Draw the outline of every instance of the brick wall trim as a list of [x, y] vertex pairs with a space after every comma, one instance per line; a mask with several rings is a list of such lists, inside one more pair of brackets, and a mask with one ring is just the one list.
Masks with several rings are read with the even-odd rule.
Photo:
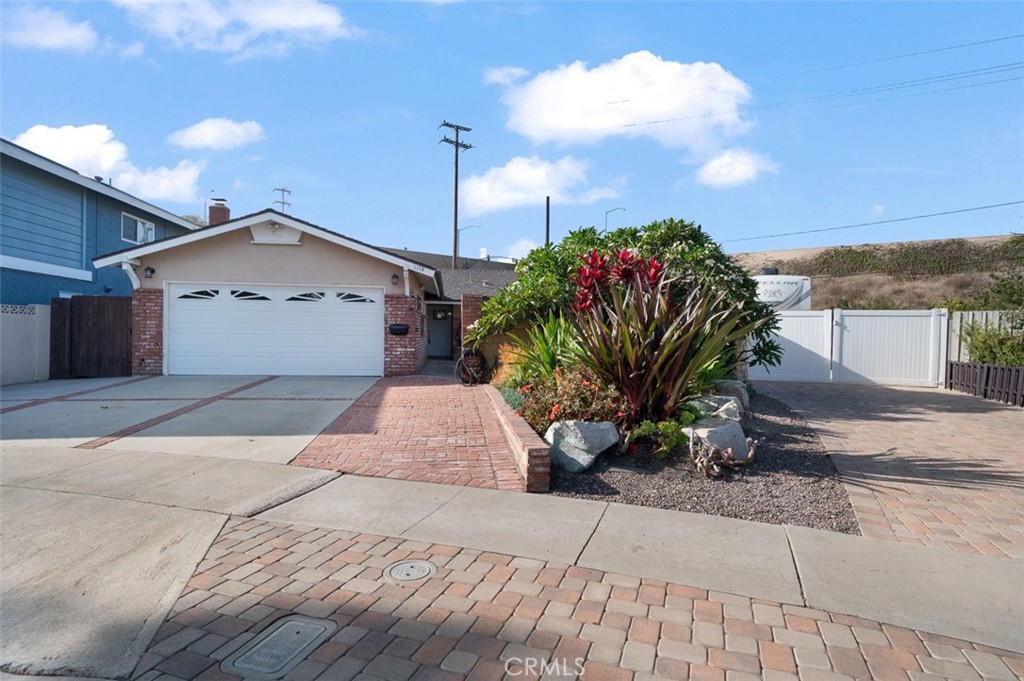
[[132, 374], [147, 376], [163, 374], [164, 340], [164, 294], [162, 289], [136, 289], [132, 295]]
[[[427, 350], [427, 318], [418, 297], [395, 294], [386, 294], [385, 299], [384, 322], [384, 376], [410, 375], [417, 373], [426, 364]], [[389, 328], [393, 324], [406, 324], [409, 332], [405, 335], [391, 335]]]

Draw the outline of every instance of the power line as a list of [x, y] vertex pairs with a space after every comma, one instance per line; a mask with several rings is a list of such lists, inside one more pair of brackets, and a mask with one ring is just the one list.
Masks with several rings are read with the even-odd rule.
[[[805, 104], [810, 104], [854, 97], [862, 95], [907, 89], [971, 78], [977, 78], [1024, 69], [1024, 61], [1010, 63], [898, 82], [841, 92], [769, 103], [749, 107], [748, 111], [771, 113]], [[849, 102], [813, 109], [800, 109], [801, 113], [888, 100], [911, 97], [1003, 83], [1018, 80], [1022, 78], [1008, 78], [999, 80], [954, 87], [937, 89], [897, 96]], [[730, 113], [730, 108], [692, 115], [647, 121], [620, 124], [616, 127], [629, 128], [699, 119], [719, 114]]]
[[[1024, 33], [1011, 35], [920, 51], [818, 68], [804, 71], [751, 78], [747, 82], [751, 83], [764, 81], [777, 80], [844, 69], [920, 56], [1016, 39], [1024, 38]], [[688, 90], [636, 98], [629, 98], [605, 102], [606, 105], [628, 103], [639, 100], [667, 97], [709, 90], [717, 90], [713, 85]]]
[[723, 240], [722, 243], [747, 241], [768, 239], [780, 237], [834, 231], [869, 226], [883, 225], [935, 217], [972, 212], [1016, 205], [1024, 204], [1024, 200], [946, 211], [929, 214], [847, 225], [766, 235]]
[[936, 48], [914, 52], [837, 65], [787, 74], [772, 76], [761, 77], [754, 80], [772, 80], [813, 74], [896, 60], [904, 59], [947, 51], [971, 47], [1016, 39], [1024, 38], [1024, 34], [1014, 34], [1006, 36]]

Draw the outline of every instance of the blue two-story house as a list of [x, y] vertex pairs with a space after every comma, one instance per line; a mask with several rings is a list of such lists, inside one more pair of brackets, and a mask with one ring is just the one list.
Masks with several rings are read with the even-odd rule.
[[92, 258], [133, 246], [185, 233], [198, 227], [182, 218], [109, 185], [99, 178], [90, 178], [6, 140], [0, 140], [0, 299], [2, 305], [48, 305], [53, 298], [87, 295], [131, 296], [132, 288], [128, 274], [113, 268], [94, 269]]

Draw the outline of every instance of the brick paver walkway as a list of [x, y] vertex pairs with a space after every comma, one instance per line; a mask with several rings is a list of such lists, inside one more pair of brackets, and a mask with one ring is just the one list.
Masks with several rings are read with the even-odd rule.
[[525, 488], [490, 400], [482, 390], [463, 386], [451, 380], [424, 376], [383, 378], [364, 394], [295, 458], [292, 464], [370, 476], [509, 490], [521, 490]]
[[[239, 678], [220, 672], [219, 664], [277, 619], [294, 613], [336, 621], [338, 630], [285, 677], [286, 681], [381, 681], [488, 681], [539, 678], [525, 667], [526, 661], [543, 659], [567, 674], [551, 673], [543, 678], [588, 681], [681, 681], [685, 679], [751, 680], [1004, 678], [1024, 676], [1024, 656], [867, 620], [630, 576], [456, 547], [232, 517], [206, 555], [138, 665], [134, 678], [140, 681], [229, 681]], [[383, 569], [396, 560], [427, 559], [438, 568], [432, 577], [403, 586], [383, 579]]]
[[943, 390], [854, 385], [758, 382], [758, 389], [800, 411], [817, 430], [843, 477], [864, 536], [993, 555], [1024, 558], [1024, 409]]

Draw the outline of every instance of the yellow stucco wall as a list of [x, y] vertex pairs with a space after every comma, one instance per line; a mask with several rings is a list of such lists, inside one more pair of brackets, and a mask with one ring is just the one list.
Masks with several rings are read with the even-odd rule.
[[[253, 244], [249, 228], [241, 228], [230, 232], [143, 257], [139, 266], [135, 268], [143, 288], [162, 288], [165, 282], [189, 282], [382, 286], [387, 294], [404, 294], [404, 285], [401, 267], [335, 244], [307, 233], [302, 234], [300, 245]], [[416, 273], [410, 272], [410, 293], [424, 296], [424, 287]], [[145, 267], [154, 267], [155, 274], [149, 280], [142, 276]], [[400, 279], [398, 285], [392, 285], [391, 280], [396, 273]]]

